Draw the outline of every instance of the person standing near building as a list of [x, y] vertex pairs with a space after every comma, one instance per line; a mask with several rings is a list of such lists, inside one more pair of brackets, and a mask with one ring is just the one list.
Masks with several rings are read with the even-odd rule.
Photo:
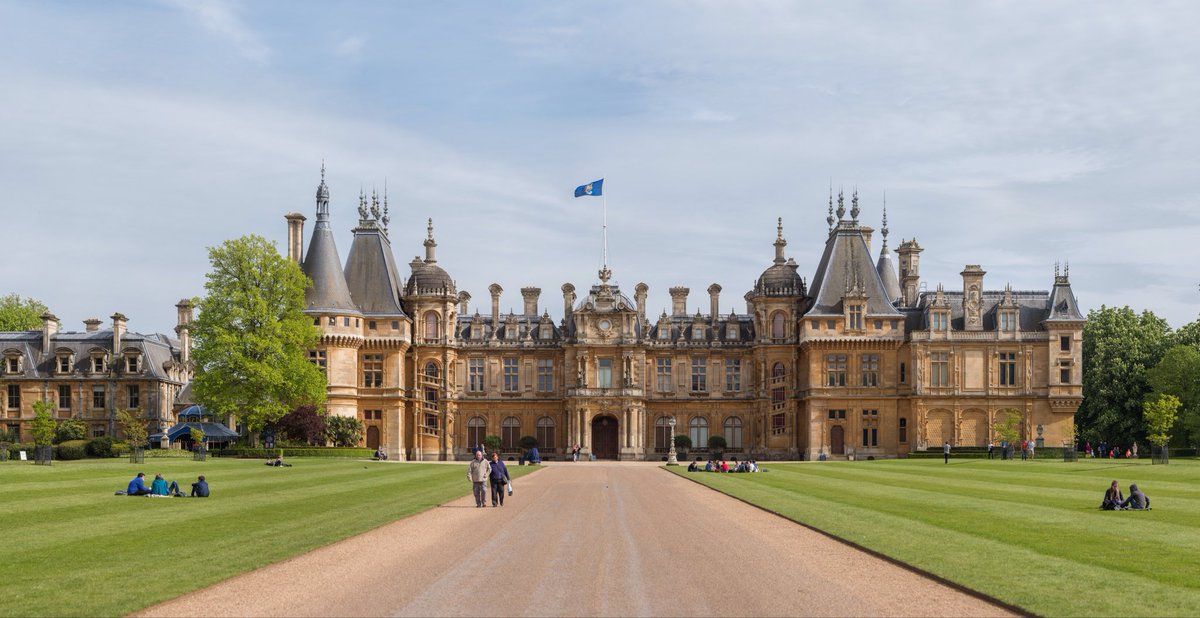
[[950, 455], [951, 447], [948, 441], [945, 441], [943, 447], [944, 463], [948, 464], [948, 460]]
[[990, 461], [993, 458], [994, 444], [990, 439], [987, 448], [987, 456]]
[[505, 489], [509, 481], [509, 476], [506, 465], [500, 458], [499, 453], [493, 452], [490, 467], [489, 478], [491, 490], [491, 501], [493, 507], [503, 506]]
[[573, 462], [577, 462], [579, 459], [580, 451], [581, 451], [579, 443], [575, 443], [572, 448], [572, 456]]
[[476, 451], [474, 459], [469, 464], [467, 475], [468, 480], [473, 484], [473, 492], [477, 508], [481, 508], [485, 507], [486, 490], [485, 485], [489, 477], [491, 470], [489, 463], [483, 456], [483, 451]]

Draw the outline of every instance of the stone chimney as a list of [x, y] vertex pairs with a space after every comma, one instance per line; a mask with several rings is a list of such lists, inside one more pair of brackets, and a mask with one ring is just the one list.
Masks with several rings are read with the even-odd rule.
[[303, 242], [304, 224], [306, 217], [300, 213], [293, 212], [284, 216], [287, 221], [288, 231], [288, 259], [298, 264], [302, 263], [303, 255]]
[[180, 342], [180, 361], [185, 364], [189, 362], [190, 358], [190, 323], [193, 318], [193, 306], [191, 300], [186, 298], [180, 300], [177, 304], [177, 325], [175, 330]]
[[538, 305], [541, 289], [537, 287], [522, 287], [521, 292], [523, 298], [524, 306], [523, 314], [527, 316], [536, 316], [538, 312]]
[[983, 329], [982, 310], [983, 277], [986, 273], [978, 264], [968, 264], [960, 274], [963, 279], [963, 301], [964, 329], [968, 331], [979, 331]]
[[459, 306], [459, 315], [464, 316], [469, 316], [469, 302], [472, 297], [467, 291], [461, 291], [458, 296]]
[[576, 299], [575, 288], [571, 283], [564, 283], [561, 289], [563, 294], [564, 306], [564, 319], [568, 319], [572, 316], [574, 303]]
[[83, 321], [85, 325], [85, 332], [97, 332], [99, 328], [102, 323], [102, 320], [95, 318], [90, 318]]
[[899, 257], [900, 282], [903, 300], [903, 306], [912, 307], [916, 305], [919, 289], [920, 280], [919, 269], [919, 255], [923, 250], [915, 239], [904, 241], [898, 246], [896, 251]]
[[649, 286], [642, 281], [635, 286], [635, 300], [637, 307], [637, 312], [642, 322], [645, 323], [646, 313], [646, 302]]
[[121, 345], [126, 326], [127, 318], [122, 313], [116, 312], [111, 317], [113, 325], [112, 334], [112, 358], [116, 358], [121, 352]]
[[42, 343], [42, 353], [48, 356], [51, 353], [50, 344], [51, 337], [57, 333], [58, 329], [58, 318], [53, 314], [49, 312], [45, 312], [40, 317], [43, 323], [42, 334], [43, 334]]
[[719, 295], [722, 289], [719, 284], [714, 283], [707, 288], [710, 298], [710, 317], [711, 325], [716, 328], [719, 316]]
[[873, 235], [874, 229], [868, 226], [860, 226], [860, 230], [866, 245], [868, 252], [870, 252], [871, 248], [871, 243]]
[[493, 336], [498, 332], [500, 325], [499, 317], [500, 313], [500, 297], [503, 290], [499, 284], [494, 283], [489, 286], [492, 301], [491, 306]]
[[672, 316], [687, 316], [686, 302], [690, 289], [682, 286], [669, 287], [669, 293], [672, 299]]

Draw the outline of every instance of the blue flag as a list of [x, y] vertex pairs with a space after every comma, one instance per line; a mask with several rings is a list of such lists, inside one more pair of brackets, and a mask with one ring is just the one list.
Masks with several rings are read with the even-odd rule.
[[574, 196], [577, 198], [583, 196], [601, 196], [604, 179], [600, 179], [590, 183], [580, 186], [575, 189]]

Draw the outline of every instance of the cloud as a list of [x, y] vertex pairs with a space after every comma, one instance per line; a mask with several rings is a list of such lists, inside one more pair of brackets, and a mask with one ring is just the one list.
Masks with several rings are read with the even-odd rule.
[[356, 59], [360, 58], [364, 47], [368, 39], [365, 35], [352, 35], [341, 40], [336, 46], [335, 51], [339, 55]]
[[168, 5], [198, 21], [201, 27], [231, 43], [242, 56], [257, 63], [264, 64], [268, 63], [272, 55], [272, 50], [262, 41], [260, 36], [241, 19], [236, 8], [226, 0], [162, 0]]

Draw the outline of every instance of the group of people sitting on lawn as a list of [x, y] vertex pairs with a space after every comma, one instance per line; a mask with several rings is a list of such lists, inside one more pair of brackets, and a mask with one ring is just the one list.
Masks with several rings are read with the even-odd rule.
[[[186, 497], [176, 481], [167, 482], [161, 474], [156, 474], [149, 488], [145, 485], [145, 472], [139, 472], [134, 479], [130, 481], [124, 494], [130, 496], [171, 497]], [[209, 487], [204, 475], [200, 475], [197, 481], [191, 485], [191, 497], [209, 497]]]
[[707, 472], [723, 472], [727, 473], [732, 472], [738, 473], [747, 472], [758, 472], [759, 468], [755, 460], [749, 460], [740, 462], [736, 459], [733, 460], [733, 469], [726, 460], [711, 459], [701, 466], [701, 457], [696, 457], [694, 461], [690, 463], [687, 469], [690, 472], [702, 471]]
[[1130, 493], [1129, 498], [1124, 498], [1119, 488], [1117, 480], [1113, 480], [1109, 488], [1106, 492], [1100, 508], [1104, 510], [1150, 510], [1150, 499], [1140, 490], [1136, 484], [1131, 483], [1129, 487]]

